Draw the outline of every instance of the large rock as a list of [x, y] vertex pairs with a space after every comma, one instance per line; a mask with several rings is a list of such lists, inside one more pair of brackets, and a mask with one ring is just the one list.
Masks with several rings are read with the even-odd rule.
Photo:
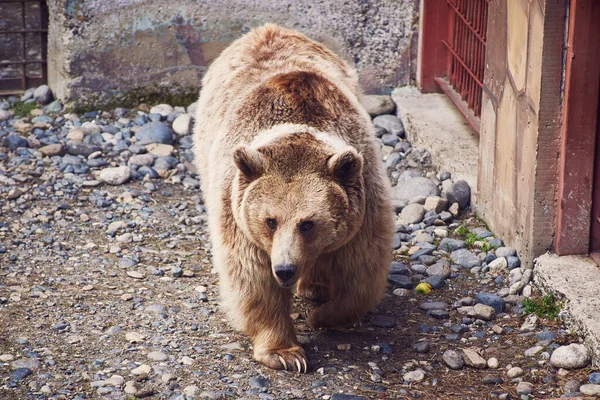
[[478, 351], [474, 349], [462, 349], [463, 355], [466, 364], [474, 368], [483, 369], [487, 367], [487, 362], [484, 358], [479, 355]]
[[395, 109], [395, 104], [390, 96], [384, 95], [366, 95], [361, 98], [361, 102], [363, 106], [370, 115], [374, 117], [384, 114], [392, 114]]
[[400, 214], [401, 219], [408, 224], [413, 224], [421, 222], [423, 218], [425, 211], [424, 207], [417, 203], [413, 203], [403, 208], [402, 212]]
[[589, 351], [584, 345], [574, 343], [569, 345], [557, 348], [551, 355], [550, 362], [556, 368], [572, 369], [583, 368], [589, 364], [591, 357]]
[[33, 97], [35, 101], [42, 104], [46, 104], [50, 103], [53, 99], [53, 94], [50, 88], [46, 85], [42, 85], [38, 87], [37, 87], [33, 93]]
[[181, 114], [174, 120], [173, 125], [173, 129], [176, 134], [182, 136], [188, 135], [190, 133], [191, 127], [192, 116], [189, 114]]
[[101, 171], [99, 175], [99, 179], [104, 182], [113, 185], [119, 185], [124, 183], [130, 179], [131, 175], [131, 171], [129, 167], [125, 166], [115, 167], [106, 168]]
[[9, 111], [0, 109], [0, 122], [3, 121], [7, 120], [11, 118], [11, 115]]
[[151, 122], [142, 126], [137, 132], [135, 136], [136, 138], [137, 144], [144, 145], [155, 143], [164, 144], [172, 144], [173, 140], [172, 132], [168, 125], [161, 122]]
[[451, 252], [451, 258], [453, 262], [460, 265], [465, 268], [471, 268], [475, 267], [480, 266], [481, 262], [477, 256], [469, 250], [465, 249], [459, 249]]
[[405, 131], [402, 122], [396, 116], [390, 115], [381, 115], [373, 118], [373, 124], [380, 127], [386, 129], [390, 133], [397, 136], [404, 137]]
[[395, 189], [395, 198], [406, 202], [407, 203], [419, 196], [423, 196], [426, 198], [432, 196], [439, 196], [439, 190], [436, 184], [431, 179], [424, 177], [414, 177], [405, 180], [399, 181]]
[[469, 184], [463, 180], [459, 180], [450, 186], [446, 194], [446, 196], [450, 204], [458, 203], [460, 209], [464, 209], [469, 205], [470, 201], [470, 195], [471, 193]]

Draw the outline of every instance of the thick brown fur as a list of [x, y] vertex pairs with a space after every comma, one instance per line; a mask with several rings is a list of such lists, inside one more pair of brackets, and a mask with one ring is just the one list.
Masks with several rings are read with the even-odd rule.
[[290, 368], [307, 371], [305, 352], [298, 343], [290, 314], [291, 288], [276, 277], [274, 266], [292, 264], [298, 267], [293, 282], [299, 295], [322, 302], [309, 314], [308, 321], [312, 328], [342, 326], [358, 321], [379, 302], [384, 292], [391, 255], [393, 220], [389, 196], [389, 186], [369, 116], [359, 103], [360, 92], [356, 71], [325, 47], [294, 31], [268, 24], [253, 30], [233, 43], [215, 60], [204, 77], [194, 128], [194, 152], [208, 211], [214, 262], [220, 276], [222, 306], [233, 326], [249, 335], [253, 341], [255, 359], [272, 368]]

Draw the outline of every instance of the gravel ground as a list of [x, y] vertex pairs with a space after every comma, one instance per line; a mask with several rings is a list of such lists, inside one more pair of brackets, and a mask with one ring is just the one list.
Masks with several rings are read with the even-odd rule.
[[192, 162], [189, 128], [194, 105], [187, 108], [141, 105], [135, 110], [66, 114], [44, 87], [23, 96], [23, 102], [45, 102], [24, 119], [14, 115], [18, 98], [0, 99], [0, 347], [0, 399], [117, 399], [140, 398], [169, 399], [219, 398], [304, 399], [543, 399], [600, 394], [600, 374], [590, 368], [590, 355], [574, 333], [558, 319], [548, 320], [524, 313], [523, 298], [540, 296], [531, 284], [531, 270], [521, 268], [517, 253], [492, 234], [468, 208], [469, 186], [445, 172], [432, 170], [429, 151], [411, 147], [389, 97], [368, 97], [363, 101], [372, 115], [394, 190], [398, 219], [394, 253], [396, 261], [390, 267], [389, 290], [382, 303], [353, 329], [318, 331], [308, 329], [303, 315], [309, 305], [297, 300], [293, 317], [313, 368], [307, 375], [271, 370], [251, 360], [250, 340], [230, 328], [218, 306], [218, 277], [212, 269], [204, 205]]

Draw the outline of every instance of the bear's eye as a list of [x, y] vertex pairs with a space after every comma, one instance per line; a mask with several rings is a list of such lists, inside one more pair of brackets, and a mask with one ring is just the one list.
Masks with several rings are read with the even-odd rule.
[[314, 225], [315, 224], [311, 221], [303, 221], [299, 226], [300, 231], [306, 233], [311, 231]]
[[272, 231], [275, 231], [277, 228], [277, 222], [276, 220], [272, 218], [268, 218], [266, 221], [266, 224], [268, 228]]

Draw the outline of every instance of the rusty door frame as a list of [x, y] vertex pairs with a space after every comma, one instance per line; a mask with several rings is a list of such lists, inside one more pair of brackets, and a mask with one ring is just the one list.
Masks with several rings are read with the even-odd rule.
[[558, 195], [556, 230], [554, 245], [556, 253], [560, 255], [587, 254], [591, 251], [592, 233], [598, 230], [592, 228], [592, 198], [596, 207], [600, 199], [600, 189], [593, 182], [600, 182], [598, 172], [594, 177], [594, 169], [600, 161], [596, 154], [596, 143], [600, 78], [600, 43], [597, 39], [600, 35], [600, 3], [596, 0], [570, 0], [568, 28], [564, 99], [562, 114], [562, 140], [560, 148]]

